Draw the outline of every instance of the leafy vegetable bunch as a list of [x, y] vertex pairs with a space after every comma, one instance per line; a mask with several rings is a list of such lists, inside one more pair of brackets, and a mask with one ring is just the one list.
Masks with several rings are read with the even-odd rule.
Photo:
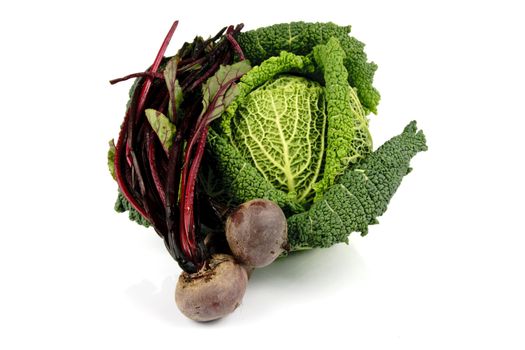
[[376, 64], [368, 62], [363, 43], [350, 36], [350, 27], [326, 23], [293, 22], [242, 32], [242, 25], [225, 27], [211, 38], [196, 37], [193, 42], [184, 44], [174, 57], [164, 57], [167, 46], [178, 24], [174, 22], [150, 69], [111, 82], [135, 78], [117, 144], [110, 142], [108, 166], [118, 184], [119, 192], [115, 209], [120, 212], [128, 211], [131, 219], [145, 226], [152, 226], [163, 239], [168, 250], [184, 271], [179, 280], [176, 293], [177, 305], [186, 316], [201, 321], [216, 319], [234, 310], [242, 300], [249, 273], [255, 267], [266, 266], [277, 258], [295, 250], [325, 247], [348, 240], [348, 235], [355, 231], [365, 235], [369, 225], [377, 223], [404, 176], [411, 170], [408, 162], [419, 152], [427, 149], [425, 137], [413, 121], [400, 133], [374, 151], [368, 125], [367, 114], [377, 112], [380, 95], [372, 85]]

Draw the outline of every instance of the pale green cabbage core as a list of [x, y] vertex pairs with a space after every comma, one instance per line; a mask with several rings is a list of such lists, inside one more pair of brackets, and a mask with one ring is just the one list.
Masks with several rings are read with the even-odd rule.
[[326, 122], [327, 124], [326, 103], [323, 87], [316, 82], [300, 77], [287, 75], [270, 80], [249, 94], [237, 109], [237, 113], [233, 120], [233, 141], [244, 157], [252, 160], [253, 164], [268, 182], [277, 188], [287, 193], [290, 200], [303, 204], [309, 202], [315, 193], [314, 186], [320, 174], [325, 150]]

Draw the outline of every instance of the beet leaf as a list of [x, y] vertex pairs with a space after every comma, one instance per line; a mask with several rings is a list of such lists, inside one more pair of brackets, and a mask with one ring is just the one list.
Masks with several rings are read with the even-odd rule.
[[166, 153], [168, 153], [169, 149], [171, 148], [176, 131], [176, 126], [162, 113], [154, 109], [146, 109], [145, 112], [147, 118], [152, 128], [157, 135]]

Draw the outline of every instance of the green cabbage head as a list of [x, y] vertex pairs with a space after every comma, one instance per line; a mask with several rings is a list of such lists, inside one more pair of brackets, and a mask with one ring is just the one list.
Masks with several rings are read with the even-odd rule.
[[289, 245], [292, 251], [320, 247], [329, 247], [336, 243], [348, 242], [349, 233], [358, 232], [366, 236], [369, 226], [378, 223], [377, 218], [383, 214], [402, 180], [411, 170], [410, 161], [418, 153], [427, 149], [425, 136], [414, 121], [408, 124], [401, 134], [393, 137], [374, 151], [368, 127], [367, 112], [376, 112], [379, 95], [371, 84], [376, 65], [368, 62], [361, 43], [348, 35], [349, 27], [339, 27], [331, 23], [295, 23], [279, 24], [243, 33], [238, 38], [245, 55], [252, 63], [258, 64], [245, 74], [235, 88], [236, 96], [221, 116], [209, 130], [207, 146], [210, 161], [206, 163], [208, 178], [201, 181], [210, 197], [228, 207], [256, 198], [266, 198], [278, 203], [287, 216]]
[[372, 151], [372, 142], [365, 113], [354, 89], [349, 85], [348, 74], [343, 62], [345, 54], [337, 38], [332, 38], [325, 44], [316, 46], [309, 55], [301, 56], [285, 51], [264, 61], [244, 75], [238, 85], [239, 94], [223, 115], [219, 135], [225, 137], [231, 148], [245, 161], [244, 167], [249, 167], [261, 177], [250, 181], [264, 182], [266, 187], [272, 187], [274, 194], [294, 212], [302, 211], [326, 191], [351, 163], [355, 163], [367, 156]]

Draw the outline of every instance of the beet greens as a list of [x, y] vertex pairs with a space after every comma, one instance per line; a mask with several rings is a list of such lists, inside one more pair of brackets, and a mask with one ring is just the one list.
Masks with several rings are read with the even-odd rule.
[[[197, 177], [204, 152], [209, 124], [223, 112], [224, 108], [237, 94], [236, 81], [250, 69], [236, 40], [243, 25], [225, 27], [214, 36], [206, 40], [197, 36], [192, 43], [185, 43], [174, 57], [163, 57], [178, 24], [176, 20], [169, 31], [151, 67], [145, 72], [131, 74], [119, 79], [111, 80], [112, 84], [132, 78], [137, 78], [130, 96], [130, 100], [115, 149], [114, 163], [115, 175], [121, 194], [137, 212], [153, 226], [155, 230], [164, 240], [167, 249], [185, 272], [194, 273], [204, 265], [209, 256], [199, 222], [199, 211], [209, 208], [206, 197], [201, 189]], [[158, 138], [159, 132], [165, 137]]]

